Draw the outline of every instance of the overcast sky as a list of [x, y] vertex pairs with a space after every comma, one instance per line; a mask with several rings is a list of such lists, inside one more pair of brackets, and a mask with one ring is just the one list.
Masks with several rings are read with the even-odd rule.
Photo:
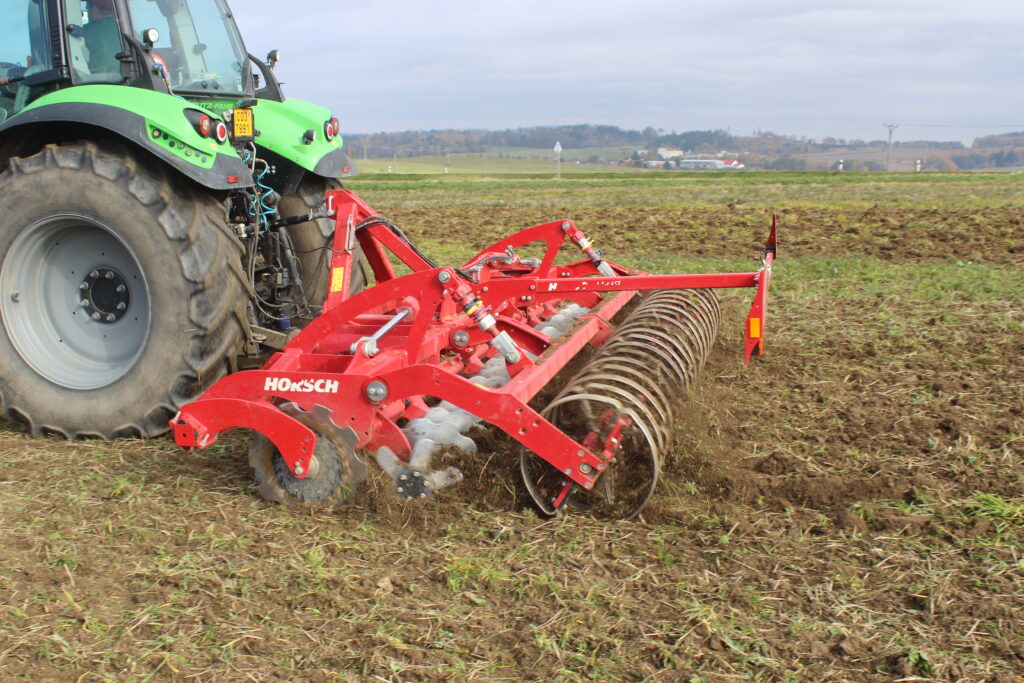
[[812, 137], [883, 139], [885, 123], [899, 123], [894, 139], [972, 140], [973, 136], [1024, 129], [1024, 4], [1019, 0], [619, 0], [484, 0], [297, 0], [234, 0], [232, 5], [251, 52], [262, 56], [272, 47], [283, 51], [278, 71], [289, 95], [330, 106], [347, 133], [439, 128], [509, 128], [538, 125], [589, 123], [681, 131], [724, 127], [741, 136], [759, 130]]

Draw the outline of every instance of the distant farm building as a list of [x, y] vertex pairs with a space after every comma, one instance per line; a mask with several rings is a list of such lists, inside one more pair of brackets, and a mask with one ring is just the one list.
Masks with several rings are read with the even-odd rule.
[[745, 168], [745, 165], [736, 160], [706, 159], [674, 159], [666, 162], [666, 167], [683, 170], [740, 170]]

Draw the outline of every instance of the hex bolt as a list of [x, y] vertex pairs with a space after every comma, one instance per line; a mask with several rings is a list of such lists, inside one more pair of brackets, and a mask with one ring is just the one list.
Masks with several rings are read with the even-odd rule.
[[571, 476], [572, 472], [573, 471], [569, 468], [567, 468], [564, 470], [564, 474]]
[[107, 314], [106, 319], [107, 322], [113, 322], [116, 320], [116, 316], [113, 314]]
[[93, 279], [98, 279], [100, 276], [99, 271], [95, 270], [94, 270], [90, 272], [89, 277]]
[[563, 231], [567, 232], [569, 231], [571, 227], [571, 223], [568, 221], [564, 221], [566, 222], [563, 222], [561, 227]]
[[88, 307], [89, 306], [89, 302], [87, 299], [83, 299], [80, 301], [80, 305], [84, 307]]
[[592, 467], [586, 463], [582, 463], [579, 467], [579, 471], [583, 474], [588, 475], [592, 472]]
[[408, 479], [407, 475], [403, 474], [398, 478], [402, 481], [406, 481]]
[[464, 330], [457, 330], [453, 335], [453, 342], [455, 346], [460, 347], [465, 347], [469, 342], [470, 336], [468, 332]]
[[98, 312], [94, 312], [91, 317], [95, 320], [97, 320], [97, 321], [101, 319], [101, 314]]
[[86, 282], [82, 282], [79, 287], [80, 287], [80, 290], [86, 290], [89, 288], [89, 284]]
[[585, 451], [581, 450], [580, 449], [577, 453], [578, 456], [580, 457], [584, 457], [585, 455]]
[[482, 289], [483, 292], [487, 292], [489, 291], [489, 287], [488, 286], [484, 286]]
[[602, 463], [597, 465], [597, 469], [602, 472], [606, 470], [606, 465]]
[[450, 273], [447, 271], [441, 271], [438, 276], [438, 280], [442, 283], [447, 283], [450, 281], [451, 277]]
[[301, 465], [297, 464], [295, 466], [295, 472], [298, 476], [299, 475], [303, 474], [304, 470], [304, 469]]
[[593, 488], [593, 482], [586, 482], [584, 485], [584, 487], [588, 490], [589, 490]]
[[404, 488], [400, 486], [395, 488], [398, 493], [404, 493]]
[[118, 284], [116, 288], [116, 292], [119, 293], [124, 293], [126, 290], [126, 286], [123, 284]]
[[117, 310], [122, 311], [126, 309], [126, 304], [122, 302], [117, 304]]
[[365, 391], [368, 398], [373, 402], [379, 402], [387, 398], [388, 392], [386, 385], [382, 382], [376, 379], [368, 384]]
[[104, 277], [109, 280], [113, 279], [114, 278], [114, 274], [113, 272], [108, 270], [104, 273]]

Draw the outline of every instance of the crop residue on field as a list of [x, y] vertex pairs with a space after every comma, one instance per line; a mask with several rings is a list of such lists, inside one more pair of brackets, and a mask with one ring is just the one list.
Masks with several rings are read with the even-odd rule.
[[[438, 681], [445, 680], [963, 680], [1017, 681], [1024, 669], [1024, 285], [1019, 177], [917, 179], [912, 186], [871, 190], [839, 178], [815, 199], [779, 175], [778, 185], [756, 185], [747, 204], [727, 204], [742, 191], [734, 178], [704, 185], [707, 203], [694, 207], [664, 206], [662, 188], [636, 208], [608, 209], [600, 192], [574, 194], [555, 182], [534, 185], [560, 200], [505, 209], [488, 205], [503, 183], [466, 185], [456, 209], [423, 206], [432, 197], [397, 183], [368, 185], [365, 199], [443, 256], [532, 224], [570, 216], [614, 257], [665, 272], [752, 264], [771, 210], [781, 205], [780, 258], [773, 283], [765, 357], [744, 368], [738, 336], [748, 293], [729, 294], [720, 340], [697, 385], [680, 398], [687, 410], [675, 430], [680, 441], [652, 505], [638, 522], [614, 523], [579, 515], [546, 521], [522, 509], [513, 445], [494, 438], [472, 459], [460, 459], [467, 481], [436, 502], [399, 502], [379, 477], [348, 507], [335, 513], [301, 513], [259, 502], [245, 464], [245, 435], [229, 436], [207, 453], [183, 453], [166, 441], [68, 444], [0, 430], [0, 668], [6, 676], [44, 680], [210, 679]], [[830, 198], [846, 193], [863, 205], [830, 206]], [[945, 196], [951, 183], [978, 198]], [[644, 185], [616, 189], [644, 198]], [[931, 194], [939, 208], [920, 205]]]

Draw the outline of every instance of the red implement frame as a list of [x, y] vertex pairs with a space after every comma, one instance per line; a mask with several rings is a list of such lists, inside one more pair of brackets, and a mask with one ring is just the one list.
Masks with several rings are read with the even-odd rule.
[[[397, 231], [350, 190], [336, 190], [327, 194], [327, 207], [336, 220], [330, 289], [322, 313], [259, 370], [240, 371], [219, 381], [197, 400], [183, 407], [171, 423], [176, 442], [183, 447], [205, 447], [230, 428], [245, 427], [261, 432], [276, 446], [294, 476], [304, 478], [317, 438], [313, 431], [277, 408], [280, 403], [293, 402], [306, 411], [318, 404], [328, 409], [338, 427], [353, 431], [357, 448], [374, 450], [387, 445], [401, 460], [408, 461], [411, 446], [396, 421], [423, 416], [427, 396], [446, 400], [500, 428], [584, 488], [590, 489], [615, 453], [604, 444], [577, 443], [527, 404], [586, 344], [600, 345], [609, 334], [611, 318], [639, 291], [660, 289], [756, 287], [756, 294], [746, 321], [745, 361], [762, 352], [768, 288], [776, 252], [775, 217], [759, 271], [746, 273], [649, 275], [603, 260], [583, 233], [569, 221], [548, 223], [530, 228], [490, 245], [460, 269], [434, 266]], [[556, 340], [533, 328], [570, 301], [591, 309], [574, 328]], [[512, 380], [499, 389], [484, 388], [468, 379], [487, 359], [501, 352]], [[350, 298], [347, 285], [358, 245], [375, 275], [378, 284]], [[574, 242], [588, 258], [564, 265], [554, 263], [559, 249], [567, 242]], [[540, 262], [519, 259], [515, 251], [535, 241], [546, 245]], [[389, 252], [414, 272], [397, 278]]]

